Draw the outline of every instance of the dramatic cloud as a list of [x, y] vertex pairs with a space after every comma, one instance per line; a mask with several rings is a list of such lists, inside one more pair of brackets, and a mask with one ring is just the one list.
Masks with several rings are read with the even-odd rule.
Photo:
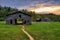
[[59, 6], [60, 4], [60, 3], [54, 1], [50, 1], [42, 0], [34, 0], [36, 1], [32, 0], [34, 1], [29, 4], [25, 5], [21, 7], [21, 6], [17, 8], [24, 8], [22, 9], [26, 8], [24, 9], [31, 8], [37, 8], [43, 6]]

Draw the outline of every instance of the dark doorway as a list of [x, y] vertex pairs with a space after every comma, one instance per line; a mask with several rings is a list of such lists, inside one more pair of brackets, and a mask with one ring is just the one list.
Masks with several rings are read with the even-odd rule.
[[17, 19], [15, 19], [15, 24], [17, 24]]
[[21, 15], [18, 16], [21, 18]]
[[10, 20], [10, 24], [12, 24], [12, 20]]

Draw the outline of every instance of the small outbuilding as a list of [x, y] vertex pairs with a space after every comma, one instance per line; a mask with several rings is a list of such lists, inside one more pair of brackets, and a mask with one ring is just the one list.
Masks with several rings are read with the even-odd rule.
[[46, 22], [51, 22], [51, 19], [47, 17], [46, 17], [42, 20]]
[[22, 19], [22, 24], [31, 24], [31, 15], [24, 13], [20, 11], [16, 11], [18, 12], [14, 12], [10, 14], [6, 15], [6, 24], [18, 24], [17, 21], [18, 18]]
[[42, 21], [41, 18], [36, 18], [36, 22], [41, 22]]

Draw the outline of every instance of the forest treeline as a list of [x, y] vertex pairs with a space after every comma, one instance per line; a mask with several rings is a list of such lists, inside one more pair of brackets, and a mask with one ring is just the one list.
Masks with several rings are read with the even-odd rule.
[[[31, 15], [32, 17], [33, 22], [34, 21], [38, 18], [43, 18], [41, 19], [48, 17], [50, 19], [52, 20], [50, 21], [60, 21], [60, 15], [56, 15], [52, 13], [44, 14], [37, 14], [34, 12], [28, 11], [25, 9], [26, 10], [22, 9], [24, 10], [19, 10], [20, 11]], [[19, 11], [17, 10], [19, 9], [8, 7], [4, 6], [3, 8], [0, 4], [0, 21], [4, 21], [6, 17], [6, 15], [10, 14], [12, 12]]]

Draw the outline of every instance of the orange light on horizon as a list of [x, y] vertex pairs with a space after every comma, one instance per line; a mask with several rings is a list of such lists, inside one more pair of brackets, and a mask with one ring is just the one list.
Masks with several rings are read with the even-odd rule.
[[36, 13], [45, 12], [57, 13], [58, 13], [59, 15], [60, 11], [57, 10], [60, 10], [60, 6], [49, 6], [51, 7], [46, 7], [34, 8], [30, 9], [30, 11], [35, 11]]

